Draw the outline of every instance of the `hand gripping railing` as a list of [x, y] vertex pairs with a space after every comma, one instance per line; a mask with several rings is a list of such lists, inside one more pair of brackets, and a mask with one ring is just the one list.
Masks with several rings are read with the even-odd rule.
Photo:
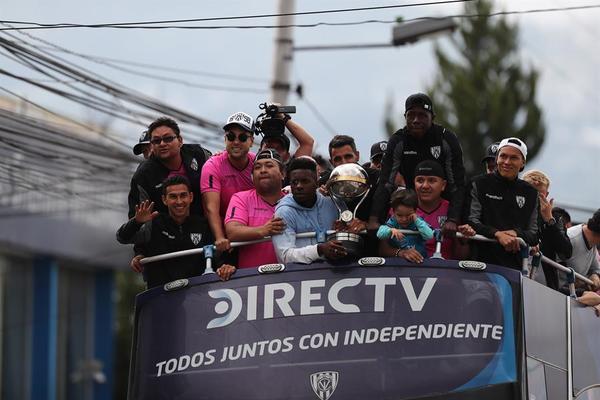
[[[575, 289], [575, 280], [578, 279], [588, 284], [593, 284], [591, 280], [569, 268], [558, 263], [539, 253], [534, 256], [532, 262], [532, 269], [529, 268], [529, 255], [530, 247], [522, 238], [518, 238], [521, 249], [520, 253], [522, 260], [522, 275], [533, 278], [539, 266], [539, 262], [543, 261], [554, 268], [567, 274], [571, 296], [574, 297]], [[213, 253], [208, 250], [215, 250], [215, 245], [209, 245], [202, 248], [191, 249], [142, 258], [139, 263], [144, 264], [190, 255], [199, 254], [206, 252], [207, 258], [206, 270], [211, 271]], [[440, 229], [434, 230], [434, 237], [436, 241], [435, 251], [431, 258], [443, 258], [441, 254], [441, 246], [443, 238]], [[482, 235], [466, 236], [456, 232], [457, 237], [475, 241], [497, 243], [495, 239], [488, 238]], [[268, 236], [261, 239], [241, 242], [232, 242], [231, 247], [237, 247], [269, 241], [272, 237]], [[306, 232], [295, 235], [298, 238], [312, 238], [317, 236], [317, 232]], [[400, 232], [406, 235], [417, 235], [419, 232], [401, 229]], [[335, 230], [329, 230], [325, 232], [328, 235], [336, 232]], [[366, 233], [366, 230], [360, 233]], [[535, 257], [539, 257], [537, 261]]]

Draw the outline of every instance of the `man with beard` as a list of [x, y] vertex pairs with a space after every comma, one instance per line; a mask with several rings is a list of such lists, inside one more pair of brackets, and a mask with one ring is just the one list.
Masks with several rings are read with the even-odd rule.
[[[232, 241], [251, 241], [282, 233], [285, 227], [283, 220], [279, 217], [274, 217], [275, 207], [284, 194], [282, 190], [283, 174], [283, 167], [280, 155], [273, 149], [265, 149], [257, 153], [253, 168], [252, 177], [256, 189], [244, 191], [234, 194], [229, 203], [225, 221], [225, 227], [228, 239]], [[238, 268], [256, 267], [264, 264], [277, 263], [277, 259], [272, 241], [255, 244], [240, 246]]]
[[255, 155], [249, 151], [254, 141], [254, 120], [249, 114], [238, 112], [229, 117], [223, 128], [225, 132], [224, 136], [225, 140], [226, 151], [210, 158], [203, 167], [200, 185], [202, 194], [202, 201], [210, 226], [215, 238], [215, 243], [218, 250], [223, 251], [230, 249], [230, 242], [225, 235], [223, 224], [230, 199], [235, 193], [253, 188], [252, 177], [252, 171]]

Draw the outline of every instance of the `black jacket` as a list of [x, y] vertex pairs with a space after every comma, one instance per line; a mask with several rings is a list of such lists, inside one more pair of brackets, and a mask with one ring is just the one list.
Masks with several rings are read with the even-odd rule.
[[[160, 214], [152, 220], [144, 224], [139, 224], [133, 218], [121, 226], [117, 232], [117, 240], [123, 244], [136, 244], [144, 256], [152, 256], [203, 247], [213, 243], [214, 239], [206, 219], [198, 215], [190, 215], [182, 225], [177, 225], [173, 219], [167, 214]], [[203, 254], [197, 254], [146, 264], [144, 266], [144, 275], [148, 288], [159, 286], [177, 279], [187, 278], [200, 275], [205, 271], [206, 261]], [[213, 270], [222, 264], [216, 257], [213, 263]]]
[[[502, 177], [497, 173], [480, 176], [474, 179], [471, 191], [471, 204], [469, 222], [477, 233], [490, 238], [495, 238], [496, 231], [513, 230], [529, 245], [533, 246], [538, 244], [538, 192], [534, 187], [521, 179], [509, 180]], [[498, 243], [477, 243], [478, 251], [478, 258], [483, 261], [520, 269], [522, 263], [520, 255], [506, 252]]]
[[450, 207], [448, 213], [448, 219], [456, 222], [460, 221], [462, 204], [464, 196], [465, 178], [465, 171], [463, 161], [462, 149], [456, 135], [440, 125], [432, 124], [431, 128], [427, 131], [423, 138], [418, 139], [409, 134], [405, 128], [398, 131], [390, 138], [383, 160], [379, 181], [371, 210], [371, 216], [377, 216], [381, 224], [386, 220], [390, 197], [395, 188], [394, 181], [397, 171], [403, 175], [407, 188], [414, 189], [414, 171], [418, 163], [425, 160], [432, 160], [440, 163], [444, 169], [447, 181], [447, 187], [442, 196], [450, 201]]
[[[555, 223], [550, 225], [544, 223], [540, 215], [538, 218], [538, 222], [540, 241], [540, 249], [543, 255], [555, 261], [559, 258], [565, 260], [571, 257], [572, 253], [572, 245], [567, 233], [562, 219], [555, 216]], [[542, 266], [547, 285], [552, 288], [558, 290], [559, 286], [558, 275], [558, 271], [553, 267], [542, 262]]]
[[[129, 206], [128, 217], [131, 218], [135, 215], [135, 206], [145, 200], [150, 200], [154, 202], [154, 210], [165, 213], [168, 211], [162, 202], [162, 183], [168, 176], [171, 171], [152, 155], [149, 159], [141, 163], [131, 179], [130, 191], [128, 197], [128, 204]], [[202, 168], [206, 160], [210, 157], [211, 153], [199, 145], [195, 144], [191, 145], [184, 144], [181, 148], [181, 154], [187, 177], [191, 183], [194, 199], [190, 209], [191, 214], [203, 215], [200, 193], [200, 178]]]

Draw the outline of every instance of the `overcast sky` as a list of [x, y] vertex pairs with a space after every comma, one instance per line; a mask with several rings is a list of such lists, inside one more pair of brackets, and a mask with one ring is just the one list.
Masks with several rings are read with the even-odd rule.
[[[546, 143], [537, 159], [527, 166], [544, 170], [552, 178], [551, 195], [560, 202], [594, 209], [600, 207], [600, 186], [598, 180], [600, 145], [600, 33], [600, 8], [590, 10], [509, 16], [520, 27], [520, 55], [523, 61], [541, 72], [537, 99], [543, 110], [547, 130]], [[205, 75], [189, 76], [154, 70], [144, 71], [207, 85], [264, 89], [264, 94], [208, 90], [145, 78], [73, 59], [108, 78], [216, 122], [224, 121], [229, 114], [241, 110], [258, 115], [257, 104], [268, 99], [269, 81], [272, 77], [273, 38], [275, 31], [271, 29], [237, 30], [155, 30], [67, 29], [47, 31], [29, 31], [33, 35], [77, 52], [137, 62], [253, 78], [246, 81], [219, 79]], [[355, 136], [365, 162], [371, 144], [385, 137], [383, 125], [385, 99], [390, 95], [397, 101], [396, 116], [400, 122], [403, 101], [409, 94], [424, 90], [432, 81], [437, 68], [433, 55], [433, 41], [424, 41], [407, 47], [366, 50], [295, 52], [291, 83], [303, 83], [307, 100], [316, 107], [336, 132]], [[85, 2], [70, 0], [2, 0], [0, 19], [49, 23], [64, 22], [83, 23], [122, 22], [276, 13], [276, 1], [166, 1], [144, 0]], [[347, 27], [295, 28], [295, 45], [367, 43], [389, 42], [391, 34], [391, 24], [367, 24]], [[296, 23], [351, 21], [449, 15], [462, 12], [462, 5], [450, 4], [389, 10], [297, 17]], [[104, 117], [0, 75], [0, 85], [70, 116], [101, 121]], [[302, 101], [291, 95], [289, 103], [297, 105], [298, 113], [293, 117], [314, 135], [318, 143], [318, 152], [325, 154], [331, 133]], [[345, 0], [341, 1], [298, 0], [295, 11], [305, 11], [409, 3], [405, 1]], [[592, 0], [582, 1], [570, 0], [513, 0], [496, 2], [496, 7], [507, 11], [595, 4]], [[136, 141], [143, 127], [114, 122], [112, 127], [132, 143]], [[29, 77], [35, 75], [0, 56], [0, 66]], [[238, 24], [275, 24], [274, 18], [234, 22]], [[448, 48], [448, 40], [441, 38], [438, 43]], [[209, 25], [225, 25], [225, 22], [210, 22]]]

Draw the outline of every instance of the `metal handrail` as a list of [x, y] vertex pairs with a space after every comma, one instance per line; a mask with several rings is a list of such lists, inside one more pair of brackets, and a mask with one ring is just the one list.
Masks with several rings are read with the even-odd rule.
[[[191, 249], [142, 258], [140, 264], [146, 264], [159, 261], [191, 255], [200, 254], [204, 253], [204, 248]], [[593, 284], [590, 279], [552, 260], [540, 253], [541, 259], [549, 265], [558, 270], [569, 274], [573, 273], [576, 278], [588, 284]], [[523, 262], [522, 267], [522, 271], [525, 276], [529, 276], [529, 267], [528, 263], [529, 251], [529, 246], [523, 239], [519, 237], [519, 241], [522, 251], [522, 256]], [[497, 240], [493, 239], [477, 234], [473, 236], [465, 236], [458, 232], [455, 237], [482, 242], [497, 243]], [[230, 244], [232, 248], [253, 244], [261, 243], [271, 240], [271, 235], [263, 238], [250, 241], [234, 242]], [[442, 237], [439, 230], [436, 230], [436, 250], [432, 258], [441, 258], [441, 241]], [[318, 235], [315, 231], [296, 234], [296, 238], [312, 238]], [[412, 230], [400, 229], [401, 234], [416, 235], [420, 233]], [[324, 233], [328, 235], [335, 233], [335, 230], [329, 230]], [[361, 235], [367, 232], [362, 230]], [[214, 249], [215, 245], [209, 245]]]

